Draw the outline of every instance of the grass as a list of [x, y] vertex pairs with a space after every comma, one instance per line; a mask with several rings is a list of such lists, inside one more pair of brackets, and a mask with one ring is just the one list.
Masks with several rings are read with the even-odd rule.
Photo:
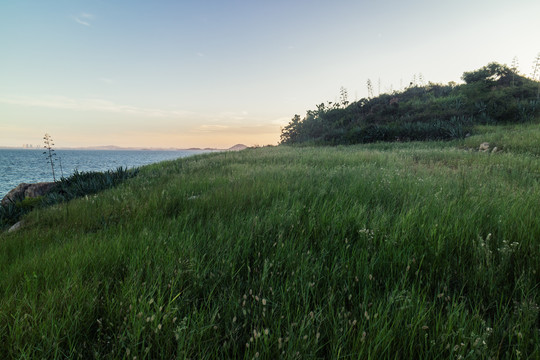
[[[138, 175], [112, 189], [29, 213], [20, 232], [0, 234], [0, 357], [5, 358], [250, 358], [348, 358], [371, 359], [420, 358], [507, 359], [540, 357], [540, 225], [537, 215], [540, 211], [540, 162], [533, 145], [540, 132], [538, 125], [511, 129], [485, 128], [463, 141], [449, 142], [375, 144], [343, 147], [270, 147], [201, 155], [142, 167]], [[502, 152], [486, 153], [470, 150], [486, 140], [497, 145]]]
[[464, 144], [475, 146], [480, 138], [490, 143], [491, 147], [497, 146], [499, 150], [503, 150], [514, 153], [521, 153], [539, 156], [540, 154], [540, 148], [538, 145], [540, 142], [540, 129], [537, 124], [527, 124], [525, 125], [488, 126], [479, 126], [477, 131], [481, 134], [464, 140]]

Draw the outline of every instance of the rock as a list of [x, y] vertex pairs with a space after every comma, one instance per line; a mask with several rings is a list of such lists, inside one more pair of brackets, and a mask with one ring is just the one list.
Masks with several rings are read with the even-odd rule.
[[26, 189], [25, 193], [25, 197], [33, 198], [45, 195], [55, 186], [55, 182], [42, 182], [40, 183], [32, 184]]
[[480, 151], [487, 152], [489, 149], [489, 143], [487, 142], [485, 142], [481, 144], [480, 145], [478, 150]]
[[494, 153], [498, 151], [498, 149], [499, 148], [495, 147], [492, 149], [492, 153]]
[[8, 233], [13, 232], [18, 230], [23, 226], [22, 221], [19, 221], [16, 223], [8, 229]]
[[31, 184], [23, 183], [19, 184], [16, 188], [12, 189], [1, 201], [1, 205], [6, 205], [9, 203], [14, 202], [21, 201], [28, 197], [29, 198], [33, 198], [45, 195], [54, 187], [55, 183], [53, 182], [42, 182], [40, 183]]
[[8, 193], [1, 201], [1, 205], [6, 205], [11, 202], [22, 201], [24, 198], [24, 194], [26, 190], [31, 184], [23, 183], [22, 183], [10, 191]]

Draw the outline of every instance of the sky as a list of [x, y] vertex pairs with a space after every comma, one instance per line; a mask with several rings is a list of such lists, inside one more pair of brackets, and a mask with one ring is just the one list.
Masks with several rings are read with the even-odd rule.
[[463, 72], [477, 69], [493, 61], [510, 65], [516, 56], [521, 74], [530, 75], [535, 58], [540, 51], [540, 0], [373, 1], [331, 0], [175, 0], [142, 1], [138, 0], [22, 0], [14, 1], [2, 0], [0, 6], [0, 146], [40, 145], [45, 133], [50, 133], [58, 147], [104, 146], [175, 148], [204, 147], [226, 148], [240, 142], [249, 146], [278, 144], [281, 129], [296, 114], [303, 115], [319, 103], [338, 100], [341, 87], [346, 88], [350, 102], [368, 96], [366, 81], [371, 80], [375, 94], [399, 90], [414, 80], [438, 83], [459, 82]]

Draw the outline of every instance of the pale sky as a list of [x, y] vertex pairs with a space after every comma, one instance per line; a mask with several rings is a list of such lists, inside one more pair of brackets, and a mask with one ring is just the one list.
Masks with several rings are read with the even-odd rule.
[[157, 147], [228, 147], [238, 143], [249, 145], [277, 144], [281, 128], [296, 114], [304, 115], [318, 103], [337, 100], [341, 86], [347, 89], [351, 101], [367, 96], [366, 81], [371, 78], [375, 94], [399, 89], [421, 75], [426, 82], [459, 82], [463, 72], [477, 69], [492, 61], [508, 64], [517, 56], [521, 73], [530, 75], [534, 58], [540, 51], [540, 0], [370, 1], [334, 0], [175, 0], [146, 1], [134, 0], [2, 0], [0, 6], [0, 146], [20, 146], [24, 144], [40, 144], [45, 133], [50, 133], [59, 147], [107, 145]]

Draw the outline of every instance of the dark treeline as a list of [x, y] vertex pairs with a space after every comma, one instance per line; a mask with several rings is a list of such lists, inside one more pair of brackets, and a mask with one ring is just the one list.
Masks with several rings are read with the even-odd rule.
[[526, 122], [533, 120], [540, 112], [540, 82], [521, 75], [513, 68], [496, 63], [491, 63], [477, 70], [463, 73], [464, 84], [450, 83], [446, 85], [430, 83], [424, 86], [412, 85], [405, 90], [348, 103], [346, 90], [342, 88], [340, 100], [335, 103], [319, 104], [315, 110], [309, 110], [304, 118], [296, 114], [287, 126], [282, 129], [281, 144], [296, 144], [300, 143], [328, 145], [364, 143], [384, 141], [444, 140], [464, 137], [475, 124], [500, 124]]

